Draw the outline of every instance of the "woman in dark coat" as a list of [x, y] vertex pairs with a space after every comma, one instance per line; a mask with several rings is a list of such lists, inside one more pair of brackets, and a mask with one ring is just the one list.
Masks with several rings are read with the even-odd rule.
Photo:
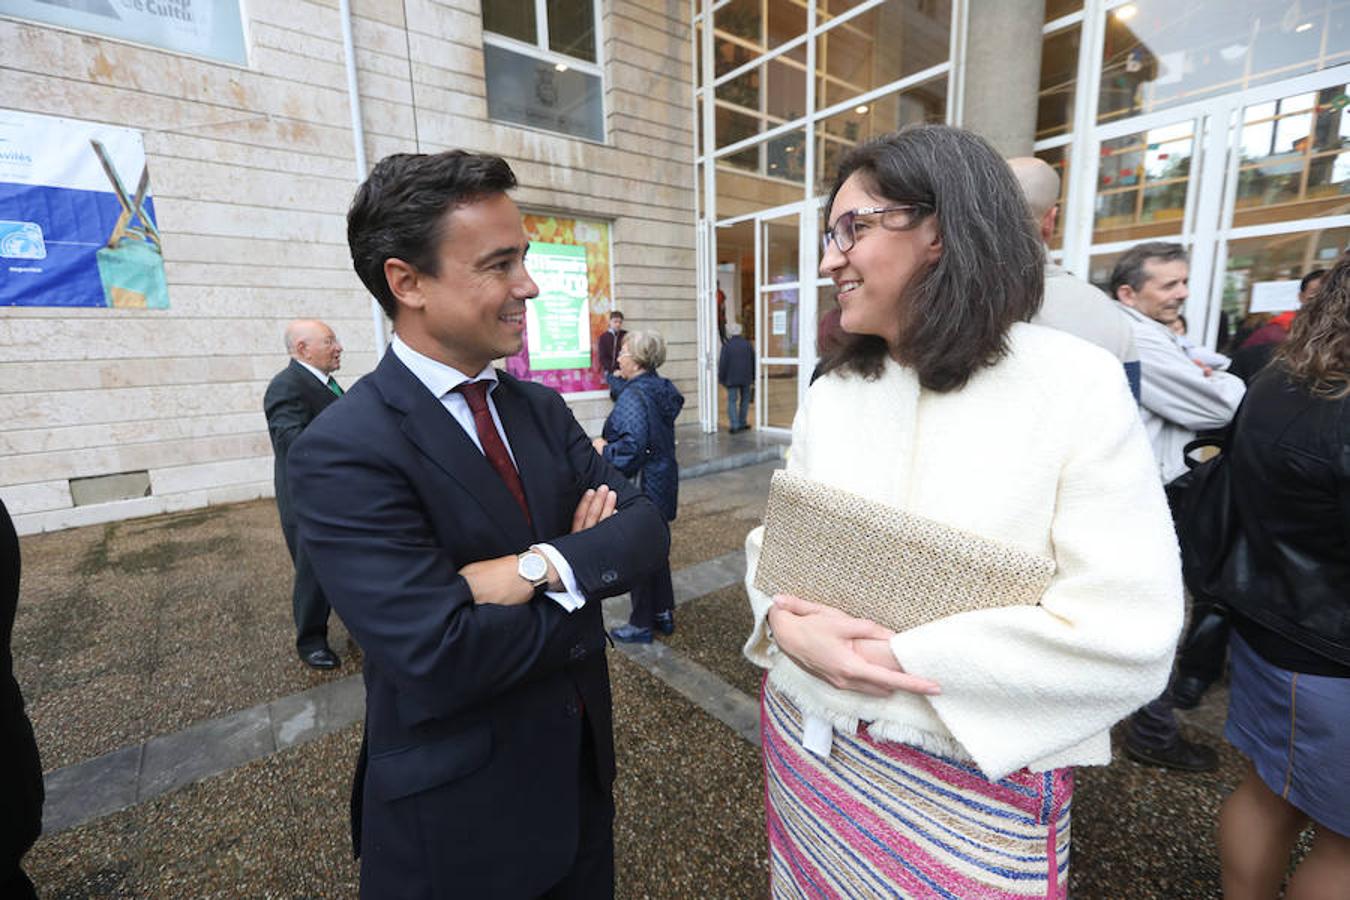
[[36, 898], [34, 887], [20, 866], [21, 859], [40, 834], [44, 793], [41, 767], [32, 727], [26, 715], [18, 684], [14, 677], [11, 638], [19, 591], [20, 569], [19, 545], [15, 529], [5, 505], [0, 500], [0, 898]]
[[[679, 474], [675, 454], [674, 422], [685, 400], [672, 382], [658, 375], [656, 369], [665, 362], [666, 350], [662, 335], [649, 331], [628, 332], [616, 361], [626, 384], [594, 445], [604, 457], [630, 479], [636, 479], [645, 493], [671, 522], [676, 516]], [[673, 588], [668, 564], [631, 588], [632, 608], [629, 623], [610, 632], [617, 641], [651, 643], [654, 629], [666, 634], [673, 633]]]
[[1310, 820], [1317, 828], [1311, 849], [1294, 871], [1285, 898], [1344, 897], [1350, 882], [1350, 256], [1343, 256], [1326, 279], [1319, 294], [1305, 304], [1273, 361], [1249, 386], [1228, 450], [1237, 535], [1226, 564], [1224, 589], [1233, 613], [1230, 708], [1224, 736], [1250, 760], [1244, 779], [1222, 807], [1219, 830], [1224, 895], [1227, 900], [1267, 900], [1278, 895], [1296, 839]]

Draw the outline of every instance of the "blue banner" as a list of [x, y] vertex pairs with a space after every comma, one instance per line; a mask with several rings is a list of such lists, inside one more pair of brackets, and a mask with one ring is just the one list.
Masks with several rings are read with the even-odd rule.
[[141, 136], [133, 130], [76, 121], [0, 110], [0, 306], [66, 306], [136, 308], [167, 308], [168, 296], [162, 253]]

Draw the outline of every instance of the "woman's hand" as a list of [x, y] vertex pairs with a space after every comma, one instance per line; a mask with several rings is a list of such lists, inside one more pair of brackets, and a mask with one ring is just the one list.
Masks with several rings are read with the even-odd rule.
[[937, 683], [904, 672], [891, 651], [889, 641], [894, 632], [874, 622], [849, 616], [838, 610], [789, 595], [780, 594], [773, 597], [774, 607], [769, 613], [769, 624], [778, 646], [801, 667], [834, 687], [880, 697], [888, 697], [898, 690], [930, 696], [941, 692]]
[[607, 445], [607, 441], [602, 437], [597, 437], [592, 440], [592, 445], [597, 453], [603, 454], [604, 449]]

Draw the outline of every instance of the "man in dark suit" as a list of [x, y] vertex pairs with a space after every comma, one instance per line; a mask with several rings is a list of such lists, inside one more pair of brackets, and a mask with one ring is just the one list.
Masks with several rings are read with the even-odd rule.
[[286, 543], [294, 564], [293, 603], [297, 652], [304, 663], [315, 669], [334, 669], [341, 661], [328, 645], [327, 626], [330, 608], [314, 572], [312, 563], [296, 539], [296, 522], [287, 482], [287, 459], [290, 448], [305, 428], [343, 393], [332, 373], [340, 368], [342, 346], [329, 326], [319, 320], [297, 320], [287, 325], [285, 343], [291, 362], [272, 379], [265, 393], [264, 405], [274, 456], [274, 478], [276, 502]]
[[348, 215], [348, 237], [356, 271], [393, 321], [395, 337], [377, 368], [303, 434], [290, 454], [290, 477], [301, 537], [327, 595], [364, 651], [366, 730], [352, 796], [354, 848], [361, 859], [361, 894], [368, 898], [499, 897], [604, 898], [613, 893], [611, 702], [600, 604], [666, 560], [670, 535], [659, 511], [600, 457], [558, 393], [492, 368], [491, 361], [517, 353], [522, 343], [526, 301], [539, 293], [523, 264], [528, 245], [519, 210], [507, 193], [517, 182], [503, 159], [454, 151], [433, 155], [397, 154], [381, 161], [358, 191]]
[[44, 793], [43, 775], [32, 726], [25, 712], [23, 698], [13, 672], [11, 640], [20, 586], [20, 547], [15, 529], [5, 505], [0, 500], [0, 897], [22, 900], [38, 897], [33, 885], [20, 866], [21, 859], [40, 834]]

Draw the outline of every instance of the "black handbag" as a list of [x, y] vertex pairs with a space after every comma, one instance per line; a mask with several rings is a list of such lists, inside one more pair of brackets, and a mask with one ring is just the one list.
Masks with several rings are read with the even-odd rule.
[[[1188, 470], [1164, 486], [1181, 550], [1183, 581], [1196, 603], [1221, 605], [1223, 601], [1223, 580], [1225, 563], [1236, 541], [1238, 525], [1232, 499], [1231, 484], [1231, 469], [1225, 447], [1230, 445], [1241, 406], [1232, 421], [1222, 432], [1194, 439], [1185, 446], [1183, 453]], [[1196, 460], [1191, 453], [1205, 447], [1216, 447], [1220, 452], [1202, 462]]]

